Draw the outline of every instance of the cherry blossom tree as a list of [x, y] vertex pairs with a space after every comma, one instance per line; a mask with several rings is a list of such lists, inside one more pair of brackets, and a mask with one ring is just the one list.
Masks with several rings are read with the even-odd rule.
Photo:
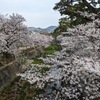
[[[21, 73], [20, 72], [19, 77], [20, 75], [22, 80], [26, 80], [33, 84], [39, 88], [43, 90], [43, 92], [39, 94], [36, 95], [35, 99], [37, 100], [41, 99], [42, 100], [99, 100], [100, 98], [100, 53], [100, 19], [94, 19], [94, 21], [92, 22], [88, 22], [87, 24], [83, 24], [73, 27], [75, 28], [70, 28], [66, 31], [68, 32], [63, 32], [62, 35], [58, 36], [57, 39], [57, 40], [60, 44], [63, 50], [55, 52], [54, 54], [46, 57], [47, 58], [41, 58], [43, 57], [39, 58], [42, 59], [44, 63], [42, 65], [36, 64], [31, 64], [31, 66], [28, 70], [23, 73]], [[48, 69], [46, 70], [44, 72], [44, 69]], [[49, 64], [51, 65], [46, 65]]]
[[40, 45], [44, 47], [47, 47], [53, 39], [51, 36], [48, 36], [37, 33], [38, 34], [33, 34], [29, 31], [28, 27], [24, 25], [24, 21], [25, 21], [24, 17], [20, 16], [22, 15], [17, 14], [13, 14], [9, 16], [0, 15], [0, 42], [1, 40], [0, 45], [0, 53], [5, 52], [6, 52], [13, 54], [17, 54], [18, 53], [18, 49], [21, 47], [34, 47], [34, 45]]
[[22, 15], [17, 14], [13, 14], [11, 15], [8, 17], [9, 16], [5, 16], [1, 15], [0, 18], [0, 26], [1, 24], [0, 29], [2, 32], [2, 33], [7, 34], [16, 34], [20, 32], [26, 33], [25, 32], [27, 33], [28, 29], [27, 26], [26, 26], [22, 23], [25, 21], [24, 17], [20, 16]]
[[29, 33], [28, 28], [29, 27], [27, 27], [22, 23], [26, 20], [20, 15], [16, 14], [13, 14], [9, 16], [9, 17], [1, 15], [0, 16], [0, 32], [1, 38], [0, 36], [1, 43], [0, 43], [2, 47], [0, 47], [0, 52], [6, 52], [4, 51], [11, 53], [11, 51], [14, 51], [12, 50], [17, 49], [17, 47], [22, 45], [26, 45], [28, 44], [29, 46], [30, 40], [27, 34]]

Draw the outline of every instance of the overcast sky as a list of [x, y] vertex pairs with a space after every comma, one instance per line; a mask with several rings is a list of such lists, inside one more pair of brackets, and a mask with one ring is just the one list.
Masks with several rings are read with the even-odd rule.
[[60, 17], [60, 15], [58, 11], [54, 11], [53, 8], [56, 5], [54, 4], [58, 2], [61, 0], [0, 0], [0, 11], [1, 11], [0, 13], [6, 15], [4, 14], [9, 14], [16, 13], [20, 14], [25, 18], [27, 22], [26, 21], [26, 25], [30, 26], [39, 27], [47, 27], [53, 25], [58, 25], [58, 20]]

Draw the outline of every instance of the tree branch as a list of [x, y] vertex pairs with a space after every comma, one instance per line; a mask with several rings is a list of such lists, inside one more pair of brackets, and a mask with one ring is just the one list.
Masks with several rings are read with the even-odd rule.
[[82, 0], [85, 6], [86, 5], [92, 13], [97, 13], [96, 7], [95, 9], [94, 7], [90, 5], [91, 4], [86, 1], [88, 0]]

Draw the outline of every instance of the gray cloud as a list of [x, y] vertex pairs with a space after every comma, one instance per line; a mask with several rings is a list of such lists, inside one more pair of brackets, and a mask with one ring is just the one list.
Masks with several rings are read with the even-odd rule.
[[44, 27], [46, 27], [50, 25], [57, 25], [58, 23], [58, 19], [60, 18], [60, 14], [59, 13], [54, 11], [53, 8], [55, 4], [56, 3], [60, 1], [58, 0], [0, 0], [0, 8], [1, 12], [0, 13], [5, 14], [9, 14], [16, 13], [20, 14], [25, 17], [26, 21], [27, 20], [26, 24], [29, 26]]

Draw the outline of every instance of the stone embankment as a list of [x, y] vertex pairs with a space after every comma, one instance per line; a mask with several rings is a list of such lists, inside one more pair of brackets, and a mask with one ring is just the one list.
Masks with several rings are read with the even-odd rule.
[[[20, 72], [22, 67], [22, 64], [18, 61], [20, 60], [18, 60], [14, 57], [11, 56], [13, 55], [9, 55], [9, 57], [5, 57], [3, 56], [1, 57], [0, 55], [1, 60], [0, 58], [0, 63], [2, 63], [0, 66], [0, 89], [4, 86], [10, 83], [16, 76], [16, 74]], [[33, 58], [42, 53], [43, 51], [43, 47], [39, 46], [36, 46], [32, 48], [28, 48], [22, 49], [20, 51], [20, 56], [23, 57]]]
[[20, 67], [21, 67], [19, 62], [16, 60], [13, 61], [1, 67], [0, 68], [0, 89], [4, 86], [11, 82], [16, 76], [17, 75], [15, 74], [20, 72]]

